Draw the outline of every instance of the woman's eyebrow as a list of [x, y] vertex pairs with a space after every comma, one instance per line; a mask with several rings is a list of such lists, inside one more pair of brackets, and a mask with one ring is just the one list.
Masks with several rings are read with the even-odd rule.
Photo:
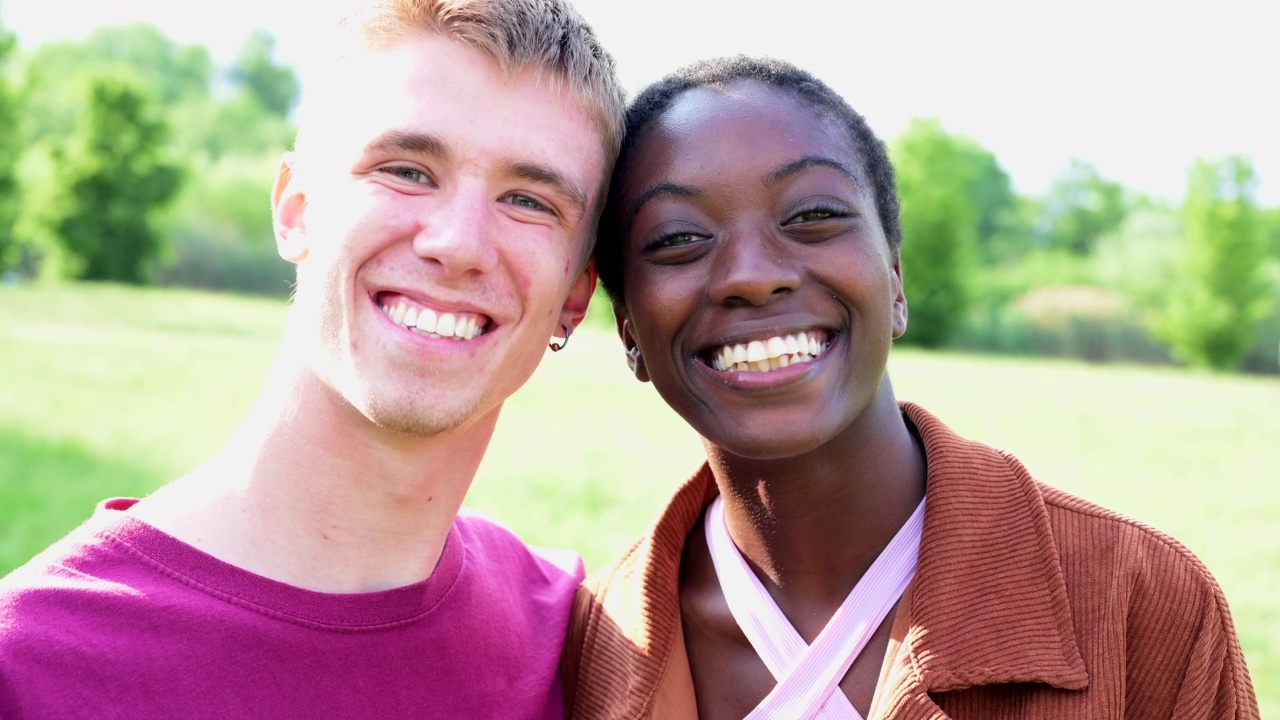
[[633, 200], [626, 209], [625, 218], [633, 218], [639, 211], [643, 205], [660, 196], [668, 195], [685, 198], [693, 198], [701, 195], [698, 191], [690, 187], [670, 182], [663, 182], [650, 187]]
[[763, 182], [766, 187], [775, 185], [811, 167], [827, 167], [835, 170], [846, 176], [855, 186], [860, 188], [859, 180], [853, 170], [843, 163], [829, 157], [814, 155], [808, 155], [789, 162], [774, 170], [765, 177]]

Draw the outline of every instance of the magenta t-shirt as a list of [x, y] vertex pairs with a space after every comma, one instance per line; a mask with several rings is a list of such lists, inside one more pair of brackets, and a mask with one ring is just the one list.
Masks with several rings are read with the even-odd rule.
[[131, 499], [105, 502], [90, 522], [0, 582], [0, 720], [59, 718], [563, 718], [564, 712], [558, 666], [573, 595], [583, 573], [575, 557], [566, 569], [530, 551], [512, 533], [489, 521], [464, 514], [455, 521], [435, 571], [427, 581], [401, 588], [366, 594], [326, 594], [300, 589], [232, 567], [122, 512], [134, 503]]

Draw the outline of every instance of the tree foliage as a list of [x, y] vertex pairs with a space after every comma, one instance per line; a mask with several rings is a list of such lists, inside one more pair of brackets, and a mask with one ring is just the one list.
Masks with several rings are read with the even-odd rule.
[[969, 177], [968, 198], [976, 214], [975, 238], [977, 258], [986, 264], [1003, 264], [1016, 260], [1029, 250], [1033, 214], [1038, 208], [1015, 194], [1009, 177], [992, 152], [971, 138], [955, 136], [956, 154], [953, 159]]
[[214, 62], [206, 49], [196, 45], [182, 45], [172, 41], [151, 25], [139, 23], [133, 25], [100, 27], [83, 40], [67, 40], [44, 44], [27, 55], [25, 66], [29, 91], [25, 111], [30, 138], [36, 141], [47, 139], [57, 143], [70, 136], [83, 119], [86, 80], [107, 75], [131, 77], [151, 98], [165, 108], [198, 101], [209, 96]]
[[1057, 174], [1044, 201], [1041, 232], [1049, 247], [1068, 251], [1082, 256], [1091, 254], [1100, 238], [1119, 228], [1128, 212], [1123, 185], [1103, 179], [1092, 164], [1076, 159]]
[[1260, 212], [1260, 221], [1263, 235], [1271, 257], [1275, 260], [1280, 261], [1280, 207], [1272, 207]]
[[19, 190], [17, 180], [17, 167], [23, 147], [20, 119], [20, 99], [9, 81], [8, 63], [16, 45], [15, 37], [0, 26], [0, 270], [7, 268], [15, 261], [17, 243], [14, 233], [15, 224], [19, 211]]
[[[25, 131], [19, 175], [23, 199], [16, 230], [32, 272], [147, 277], [158, 253], [163, 265], [154, 277], [175, 282], [174, 265], [201, 269], [231, 257], [215, 274], [217, 278], [260, 276], [271, 279], [258, 284], [278, 293], [278, 259], [272, 259], [270, 234], [260, 229], [271, 222], [266, 192], [273, 174], [269, 170], [244, 198], [222, 190], [238, 184], [244, 168], [274, 167], [296, 134], [286, 114], [297, 99], [299, 83], [291, 71], [272, 62], [273, 40], [262, 30], [249, 38], [233, 68], [216, 68], [205, 47], [177, 43], [147, 24], [99, 28], [84, 39], [52, 42], [22, 53], [18, 70], [25, 99], [18, 111]], [[127, 247], [136, 240], [141, 244], [126, 254], [153, 258], [130, 270], [132, 260], [106, 271], [108, 257], [98, 256], [89, 213], [80, 225], [68, 219], [93, 202], [164, 204], [155, 187], [145, 182], [132, 192], [142, 171], [134, 164], [114, 171], [106, 160], [92, 173], [90, 128], [104, 121], [85, 99], [103, 76], [124, 79], [142, 100], [144, 128], [125, 136], [129, 143], [152, 132], [156, 122], [167, 128], [167, 140], [154, 143], [155, 154], [141, 162], [173, 169], [173, 163], [155, 158], [180, 158], [185, 172], [174, 176], [172, 194], [185, 200], [169, 203], [154, 225], [162, 236], [147, 231], [100, 241], [102, 246]], [[118, 227], [116, 220], [103, 220], [99, 227]], [[9, 125], [0, 122], [0, 145]], [[95, 257], [90, 263], [72, 245]], [[63, 228], [76, 237], [69, 245]], [[106, 201], [105, 197], [135, 199]]]
[[937, 119], [917, 119], [895, 140], [892, 150], [902, 205], [903, 242], [901, 256], [910, 321], [904, 341], [931, 347], [944, 346], [964, 321], [969, 293], [967, 281], [981, 215], [973, 200], [979, 175], [973, 163], [972, 142], [947, 133]]
[[1267, 250], [1259, 225], [1252, 194], [1256, 183], [1250, 161], [1238, 155], [1215, 162], [1198, 160], [1190, 172], [1187, 195], [1183, 209], [1184, 239], [1179, 281], [1155, 329], [1176, 357], [1187, 364], [1225, 369], [1237, 368], [1252, 344], [1256, 323], [1267, 314], [1270, 289], [1263, 273]]
[[165, 159], [166, 122], [156, 116], [144, 90], [120, 78], [104, 77], [90, 83], [85, 122], [79, 129], [63, 162], [60, 175], [65, 185], [54, 214], [53, 229], [78, 278], [138, 283], [146, 281], [164, 245], [150, 223], [154, 211], [177, 192], [182, 175], [181, 168]]
[[298, 100], [300, 90], [299, 81], [291, 69], [274, 64], [273, 58], [275, 42], [271, 34], [263, 30], [256, 30], [242, 47], [230, 72], [231, 80], [241, 87], [265, 110], [280, 117], [286, 117]]

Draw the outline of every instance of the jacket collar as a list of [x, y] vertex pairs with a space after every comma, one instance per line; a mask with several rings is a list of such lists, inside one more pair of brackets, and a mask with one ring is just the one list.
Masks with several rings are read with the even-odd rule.
[[[1000, 450], [963, 439], [919, 406], [902, 402], [901, 411], [921, 436], [927, 458], [927, 506], [918, 564], [896, 667], [888, 668], [887, 685], [900, 688], [900, 701], [889, 715], [903, 720], [947, 717], [928, 694], [990, 684], [1033, 682], [1071, 691], [1087, 688], [1088, 676], [1075, 637], [1061, 563], [1040, 488], [1018, 461]], [[621, 708], [650, 707], [670, 665], [679, 623], [679, 568], [686, 538], [718, 490], [706, 464], [678, 490], [654, 526], [611, 570], [587, 580], [597, 601], [585, 630], [588, 636], [622, 636], [634, 651], [627, 659], [582, 657], [582, 683], [591, 701], [620, 710], [616, 716], [632, 716]]]
[[922, 692], [940, 692], [980, 685], [1024, 682], [1043, 683], [1067, 691], [1087, 688], [1088, 676], [1076, 640], [1063, 572], [1048, 513], [1039, 487], [1020, 463], [1004, 452], [962, 438], [916, 404], [902, 403], [903, 415], [916, 427], [925, 447], [928, 477], [926, 514], [904, 645]]

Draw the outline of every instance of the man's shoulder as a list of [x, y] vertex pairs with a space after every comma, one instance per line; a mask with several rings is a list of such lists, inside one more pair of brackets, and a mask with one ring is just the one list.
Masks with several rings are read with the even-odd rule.
[[575, 587], [584, 575], [584, 564], [578, 553], [570, 549], [542, 547], [527, 544], [505, 525], [474, 510], [464, 508], [457, 517], [454, 524], [457, 539], [463, 544], [468, 562], [477, 564], [487, 574], [526, 576], [531, 581], [543, 581], [558, 584], [568, 581]]
[[104, 530], [102, 524], [93, 518], [60, 539], [0, 580], [0, 616], [28, 607], [38, 598], [65, 593], [75, 594], [96, 592], [102, 590], [114, 591], [120, 582], [111, 576], [110, 569], [118, 564], [122, 550]]
[[54, 698], [65, 690], [66, 677], [75, 677], [76, 667], [87, 663], [108, 664], [114, 660], [107, 644], [98, 641], [125, 617], [144, 613], [148, 594], [132, 582], [138, 560], [91, 520], [0, 580], [0, 717], [17, 711], [18, 696], [34, 703], [36, 698]]

